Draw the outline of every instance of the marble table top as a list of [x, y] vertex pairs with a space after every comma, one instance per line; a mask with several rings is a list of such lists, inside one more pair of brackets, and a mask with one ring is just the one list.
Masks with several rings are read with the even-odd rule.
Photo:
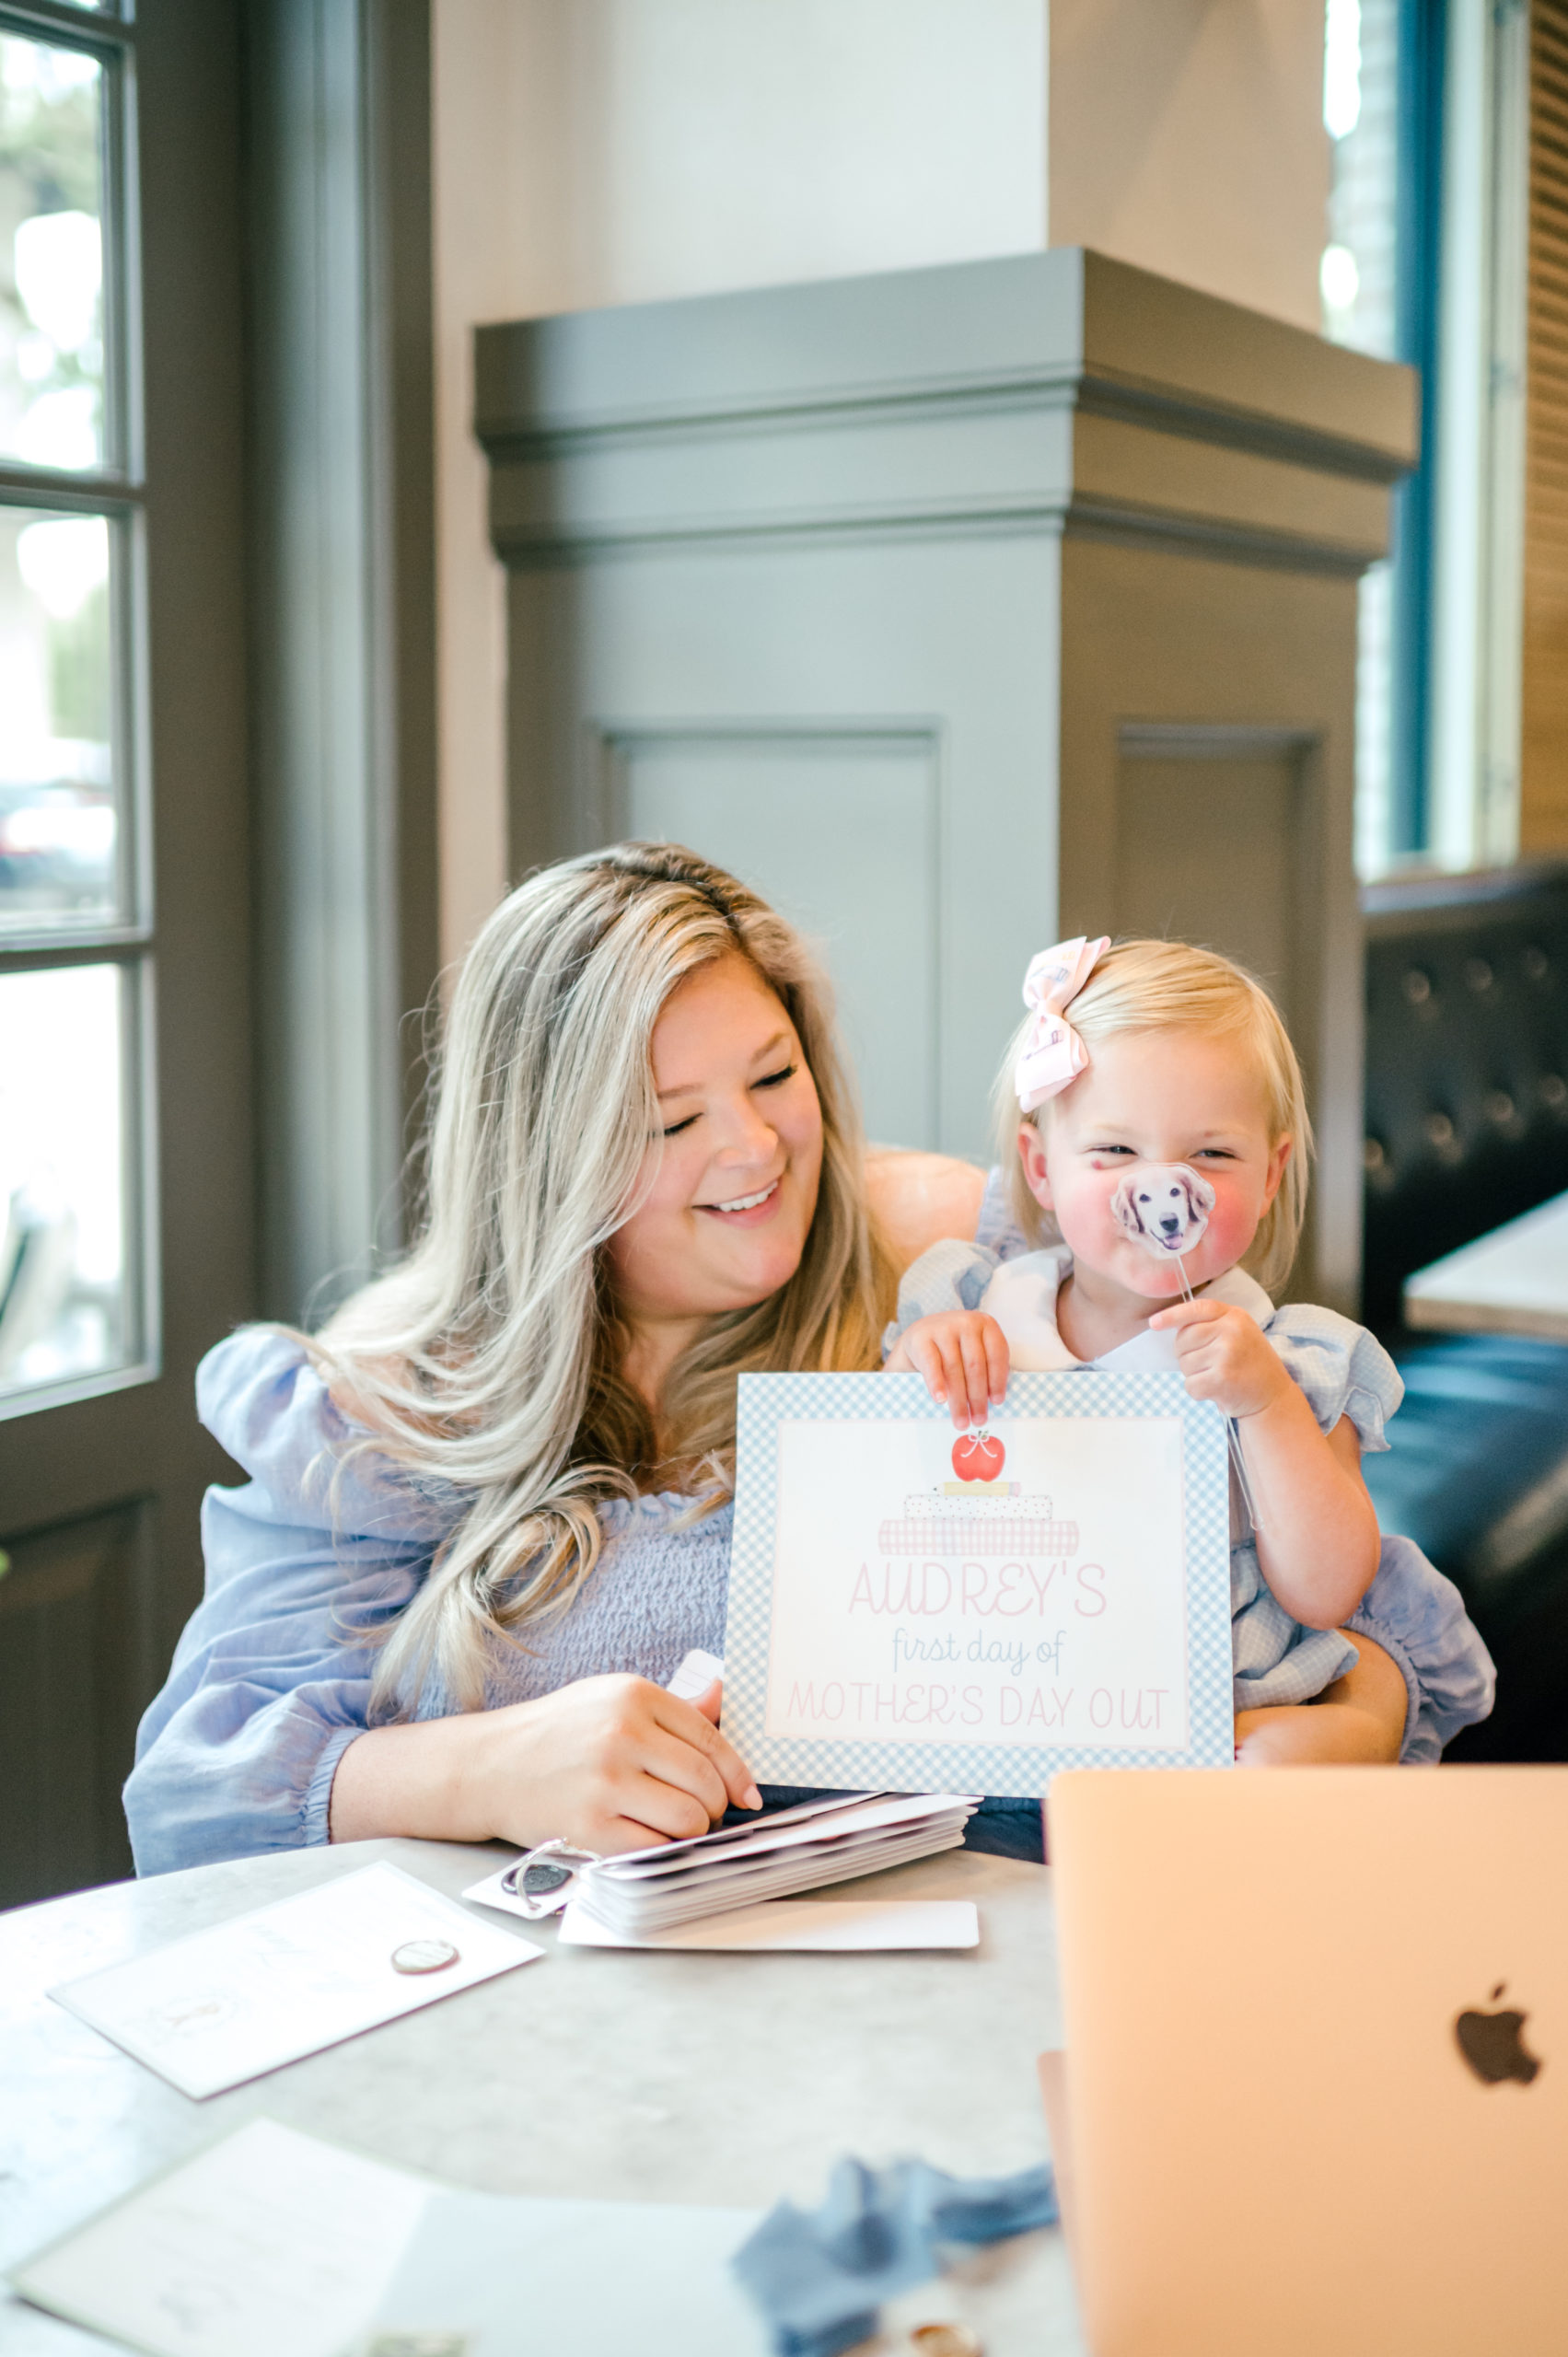
[[1567, 1192], [1500, 1226], [1413, 1274], [1406, 1282], [1403, 1297], [1407, 1323], [1416, 1328], [1526, 1335], [1568, 1341], [1568, 1196]]
[[[49, 1987], [384, 1857], [454, 1898], [510, 1852], [396, 1840], [282, 1853], [91, 1890], [0, 1916], [0, 2270], [8, 2267], [145, 2180], [260, 2113], [460, 2186], [509, 2193], [769, 2207], [781, 2195], [815, 2204], [834, 2160], [848, 2152], [875, 2162], [912, 2154], [959, 2174], [1001, 2174], [1047, 2156], [1034, 2057], [1061, 2041], [1049, 1870], [963, 1851], [876, 1876], [875, 1896], [975, 1899], [982, 1929], [978, 1951], [929, 1954], [703, 1956], [557, 1948], [553, 1923], [513, 1925], [550, 1947], [550, 1956], [220, 2096], [192, 2102], [46, 1997]], [[988, 2357], [1083, 2357], [1062, 2236], [1051, 2229], [973, 2255], [949, 2281], [957, 2308], [981, 2336]], [[0, 2348], [7, 2357], [82, 2357], [109, 2344], [12, 2301], [0, 2288]], [[866, 2351], [910, 2345], [886, 2334]]]

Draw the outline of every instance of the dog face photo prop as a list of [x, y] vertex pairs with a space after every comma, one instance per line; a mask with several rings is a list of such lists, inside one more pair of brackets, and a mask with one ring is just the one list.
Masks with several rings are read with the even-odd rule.
[[1196, 1247], [1205, 1231], [1216, 1198], [1212, 1185], [1188, 1165], [1151, 1166], [1121, 1180], [1111, 1198], [1111, 1212], [1124, 1235], [1140, 1244], [1155, 1258], [1178, 1260]]

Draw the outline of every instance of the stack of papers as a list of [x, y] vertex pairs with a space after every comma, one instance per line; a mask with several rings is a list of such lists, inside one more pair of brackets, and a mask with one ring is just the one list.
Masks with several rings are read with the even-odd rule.
[[656, 1950], [714, 1954], [872, 1952], [975, 1948], [979, 1944], [979, 1912], [973, 1901], [830, 1900], [793, 1898], [732, 1909], [672, 1927], [629, 1935], [610, 1931], [572, 1902], [561, 1916], [559, 1944], [565, 1947]]
[[584, 1870], [574, 1892], [575, 1909], [624, 1939], [634, 1939], [727, 1910], [858, 1877], [959, 1846], [979, 1795], [853, 1794], [824, 1794], [808, 1802], [687, 1840], [606, 1859]]

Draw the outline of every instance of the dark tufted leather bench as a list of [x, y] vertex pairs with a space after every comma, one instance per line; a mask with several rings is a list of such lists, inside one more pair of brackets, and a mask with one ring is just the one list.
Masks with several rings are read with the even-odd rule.
[[1498, 1665], [1498, 1700], [1493, 1719], [1458, 1737], [1449, 1759], [1568, 1759], [1568, 1344], [1498, 1336], [1417, 1333], [1402, 1325], [1400, 1290], [1409, 1273], [1568, 1187], [1568, 865], [1374, 887], [1365, 891], [1367, 1025], [1364, 1318], [1393, 1353], [1408, 1387], [1388, 1454], [1365, 1459], [1365, 1474], [1385, 1528], [1408, 1532], [1458, 1585]]

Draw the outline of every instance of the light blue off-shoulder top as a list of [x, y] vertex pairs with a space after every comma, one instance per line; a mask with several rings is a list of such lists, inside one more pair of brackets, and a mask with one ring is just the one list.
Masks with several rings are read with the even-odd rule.
[[[331, 1782], [342, 1752], [366, 1726], [377, 1631], [411, 1601], [468, 1502], [459, 1490], [419, 1490], [405, 1473], [367, 1453], [343, 1455], [366, 1434], [341, 1413], [305, 1350], [288, 1335], [261, 1327], [241, 1329], [207, 1353], [197, 1374], [200, 1420], [249, 1478], [242, 1486], [208, 1490], [202, 1515], [206, 1594], [180, 1639], [166, 1685], [143, 1718], [124, 1799], [135, 1864], [143, 1874], [327, 1840]], [[605, 1550], [570, 1609], [527, 1631], [527, 1646], [494, 1643], [485, 1683], [486, 1708], [530, 1700], [585, 1677], [625, 1671], [665, 1683], [691, 1647], [722, 1655], [732, 1513], [727, 1503], [695, 1521], [691, 1498], [669, 1493], [600, 1504]], [[434, 1680], [421, 1693], [416, 1716], [446, 1716], [452, 1703]]]

